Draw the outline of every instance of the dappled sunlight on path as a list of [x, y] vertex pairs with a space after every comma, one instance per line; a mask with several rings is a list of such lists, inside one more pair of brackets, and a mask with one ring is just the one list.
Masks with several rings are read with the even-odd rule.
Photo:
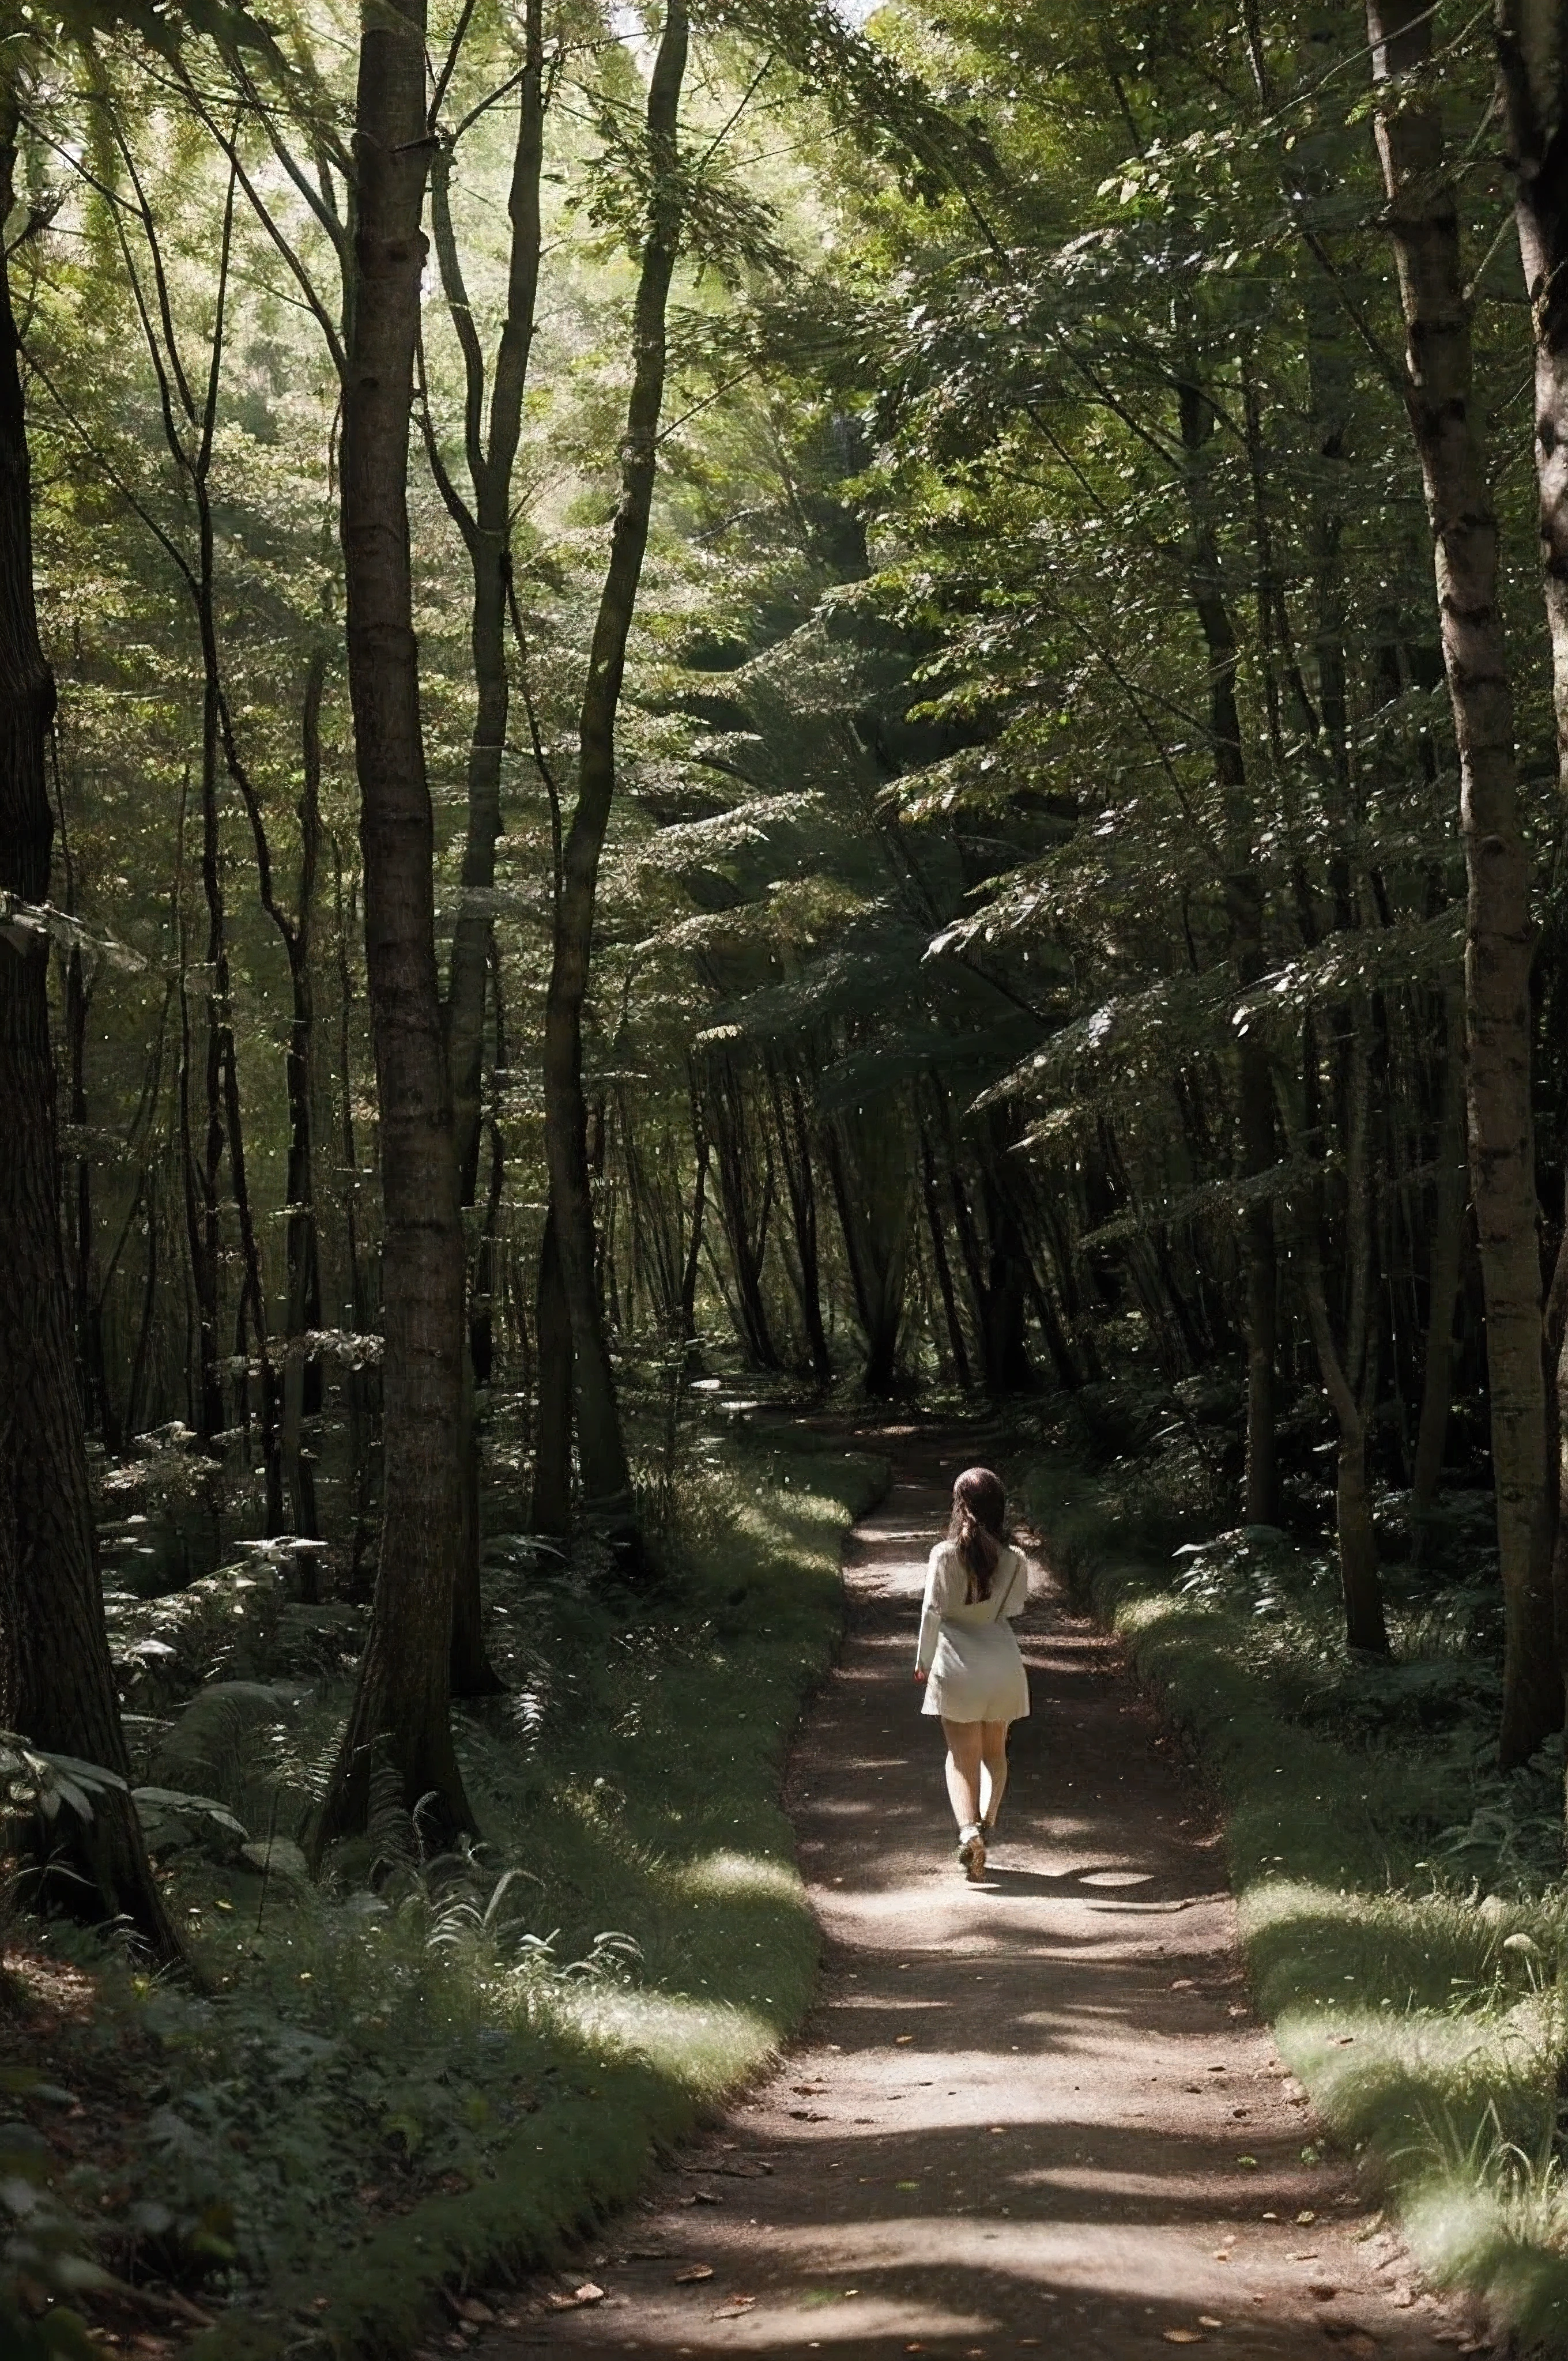
[[[1403, 2254], [1368, 2216], [1344, 2169], [1319, 2159], [1304, 2101], [1247, 2009], [1218, 1837], [1106, 1640], [1052, 1599], [1029, 1618], [1033, 1718], [1016, 1728], [1002, 1839], [984, 1883], [968, 1885], [953, 1863], [936, 1725], [922, 1719], [910, 1662], [924, 1559], [944, 1512], [940, 1465], [930, 1486], [901, 1482], [851, 1550], [850, 1620], [842, 1664], [808, 1715], [795, 1754], [789, 1803], [827, 1949], [818, 2008], [781, 2070], [558, 2281], [530, 2290], [514, 2329], [484, 2340], [487, 2361], [543, 2350], [590, 2361], [612, 2355], [821, 2354], [858, 2361], [917, 2352], [952, 2361], [1036, 2349], [1084, 2360], [1200, 2343], [1245, 2356], [1430, 2357], [1469, 2343], [1458, 2323], [1411, 2286]], [[595, 2295], [576, 2309], [554, 2309], [587, 2280]]]

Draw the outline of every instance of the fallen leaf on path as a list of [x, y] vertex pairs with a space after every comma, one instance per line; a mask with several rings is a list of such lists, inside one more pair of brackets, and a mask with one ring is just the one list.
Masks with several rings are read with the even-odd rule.
[[1257, 2169], [1258, 2160], [1255, 2157], [1249, 2154], [1244, 2154], [1237, 2157], [1236, 2161], [1239, 2167], [1246, 2169]]
[[740, 2296], [732, 2299], [714, 2310], [710, 2316], [718, 2320], [741, 2317], [755, 2308], [757, 2298], [751, 2296]]
[[714, 2267], [706, 2263], [697, 2263], [684, 2268], [675, 2274], [675, 2284], [697, 2283], [710, 2279], [714, 2275]]
[[604, 2301], [606, 2290], [591, 2281], [583, 2283], [569, 2293], [558, 2290], [548, 2293], [546, 2300], [549, 2309], [558, 2312], [584, 2307]]
[[1313, 2224], [1317, 2217], [1315, 2212], [1310, 2209], [1303, 2209], [1294, 2217], [1297, 2226], [1305, 2226]]
[[1189, 1978], [1181, 1978], [1172, 1981], [1168, 1988], [1173, 1991], [1189, 1991], [1197, 1989], [1195, 1980]]
[[1223, 2327], [1224, 2323], [1223, 2320], [1217, 2317], [1209, 2315], [1199, 2315], [1199, 2325], [1203, 2328], [1212, 2329], [1219, 2329]]
[[912, 2043], [915, 2037], [912, 2034], [904, 2034], [895, 2037], [895, 2046], [905, 2046]]
[[1163, 2341], [1182, 2345], [1196, 2344], [1204, 2341], [1202, 2334], [1196, 2329], [1171, 2328], [1163, 2332]]
[[894, 2183], [895, 2190], [902, 2192], [913, 2192], [917, 2191], [919, 2184], [914, 2180], [902, 2180]]

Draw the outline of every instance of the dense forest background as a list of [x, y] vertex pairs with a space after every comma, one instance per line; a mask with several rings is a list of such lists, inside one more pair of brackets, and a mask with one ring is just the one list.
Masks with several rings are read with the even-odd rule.
[[0, 38], [0, 1707], [14, 1798], [159, 1957], [181, 1956], [160, 1861], [212, 1806], [158, 1751], [245, 1616], [285, 1619], [294, 1657], [340, 1683], [295, 1833], [313, 1870], [394, 1799], [444, 1841], [474, 1832], [452, 1707], [511, 1690], [497, 1584], [563, 1566], [629, 1615], [667, 1578], [671, 1499], [708, 1444], [706, 1396], [1035, 1399], [1101, 1458], [1138, 1452], [1197, 1515], [1335, 1549], [1343, 1641], [1362, 1662], [1389, 1652], [1390, 1599], [1447, 1602], [1496, 1675], [1487, 1708], [1504, 1770], [1562, 1729], [1568, 1524], [1559, 1515], [1568, 1321], [1563, 758], [1568, 741], [1568, 12], [1507, 0], [1490, 18], [1420, 6], [884, 5], [863, 25], [821, 0], [675, 0], [647, 13], [577, 0], [165, 9], [26, 4]]

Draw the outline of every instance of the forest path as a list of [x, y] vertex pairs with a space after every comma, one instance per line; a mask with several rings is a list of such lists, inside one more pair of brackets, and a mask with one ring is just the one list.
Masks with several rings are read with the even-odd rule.
[[[516, 2325], [480, 2339], [486, 2361], [543, 2350], [588, 2361], [631, 2354], [668, 2356], [822, 2352], [835, 2361], [997, 2356], [1034, 2347], [1063, 2357], [1148, 2355], [1197, 2341], [1246, 2356], [1430, 2357], [1461, 2344], [1463, 2333], [1431, 2298], [1412, 2294], [1402, 2251], [1370, 2222], [1343, 2168], [1302, 2160], [1312, 2136], [1305, 2103], [1248, 2010], [1219, 1838], [1106, 1637], [1052, 1594], [1029, 1614], [1033, 1718], [1016, 1727], [1001, 1839], [984, 1884], [968, 1885], [954, 1862], [937, 1727], [921, 1718], [911, 1654], [926, 1557], [948, 1503], [939, 1443], [856, 1532], [848, 1561], [849, 1621], [841, 1664], [806, 1714], [793, 1757], [787, 1799], [826, 1948], [818, 2005], [778, 2071], [584, 2253], [579, 2267], [508, 2306]], [[554, 2310], [587, 2279], [604, 2299]]]

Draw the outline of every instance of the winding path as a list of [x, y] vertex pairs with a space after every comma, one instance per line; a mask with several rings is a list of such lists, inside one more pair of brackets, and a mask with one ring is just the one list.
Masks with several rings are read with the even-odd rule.
[[[1055, 1598], [1032, 1610], [1025, 1634], [1035, 1711], [1014, 1732], [1013, 1784], [988, 1882], [969, 1887], [952, 1863], [936, 1732], [921, 1721], [910, 1667], [916, 1604], [946, 1493], [903, 1480], [850, 1544], [849, 1626], [841, 1664], [807, 1715], [794, 1758], [788, 1801], [827, 1946], [819, 2005], [776, 2074], [560, 2279], [513, 2300], [512, 2326], [481, 2340], [486, 2361], [516, 2361], [541, 2349], [581, 2361], [617, 2356], [823, 2355], [855, 2361], [913, 2354], [980, 2361], [1031, 2348], [1080, 2361], [1201, 2343], [1233, 2354], [1398, 2360], [1481, 2349], [1435, 2301], [1412, 2290], [1406, 2260], [1333, 2164], [1314, 2161], [1308, 2106], [1247, 2008], [1218, 1838], [1105, 1637]], [[571, 2312], [550, 2307], [586, 2279], [605, 2296]]]

